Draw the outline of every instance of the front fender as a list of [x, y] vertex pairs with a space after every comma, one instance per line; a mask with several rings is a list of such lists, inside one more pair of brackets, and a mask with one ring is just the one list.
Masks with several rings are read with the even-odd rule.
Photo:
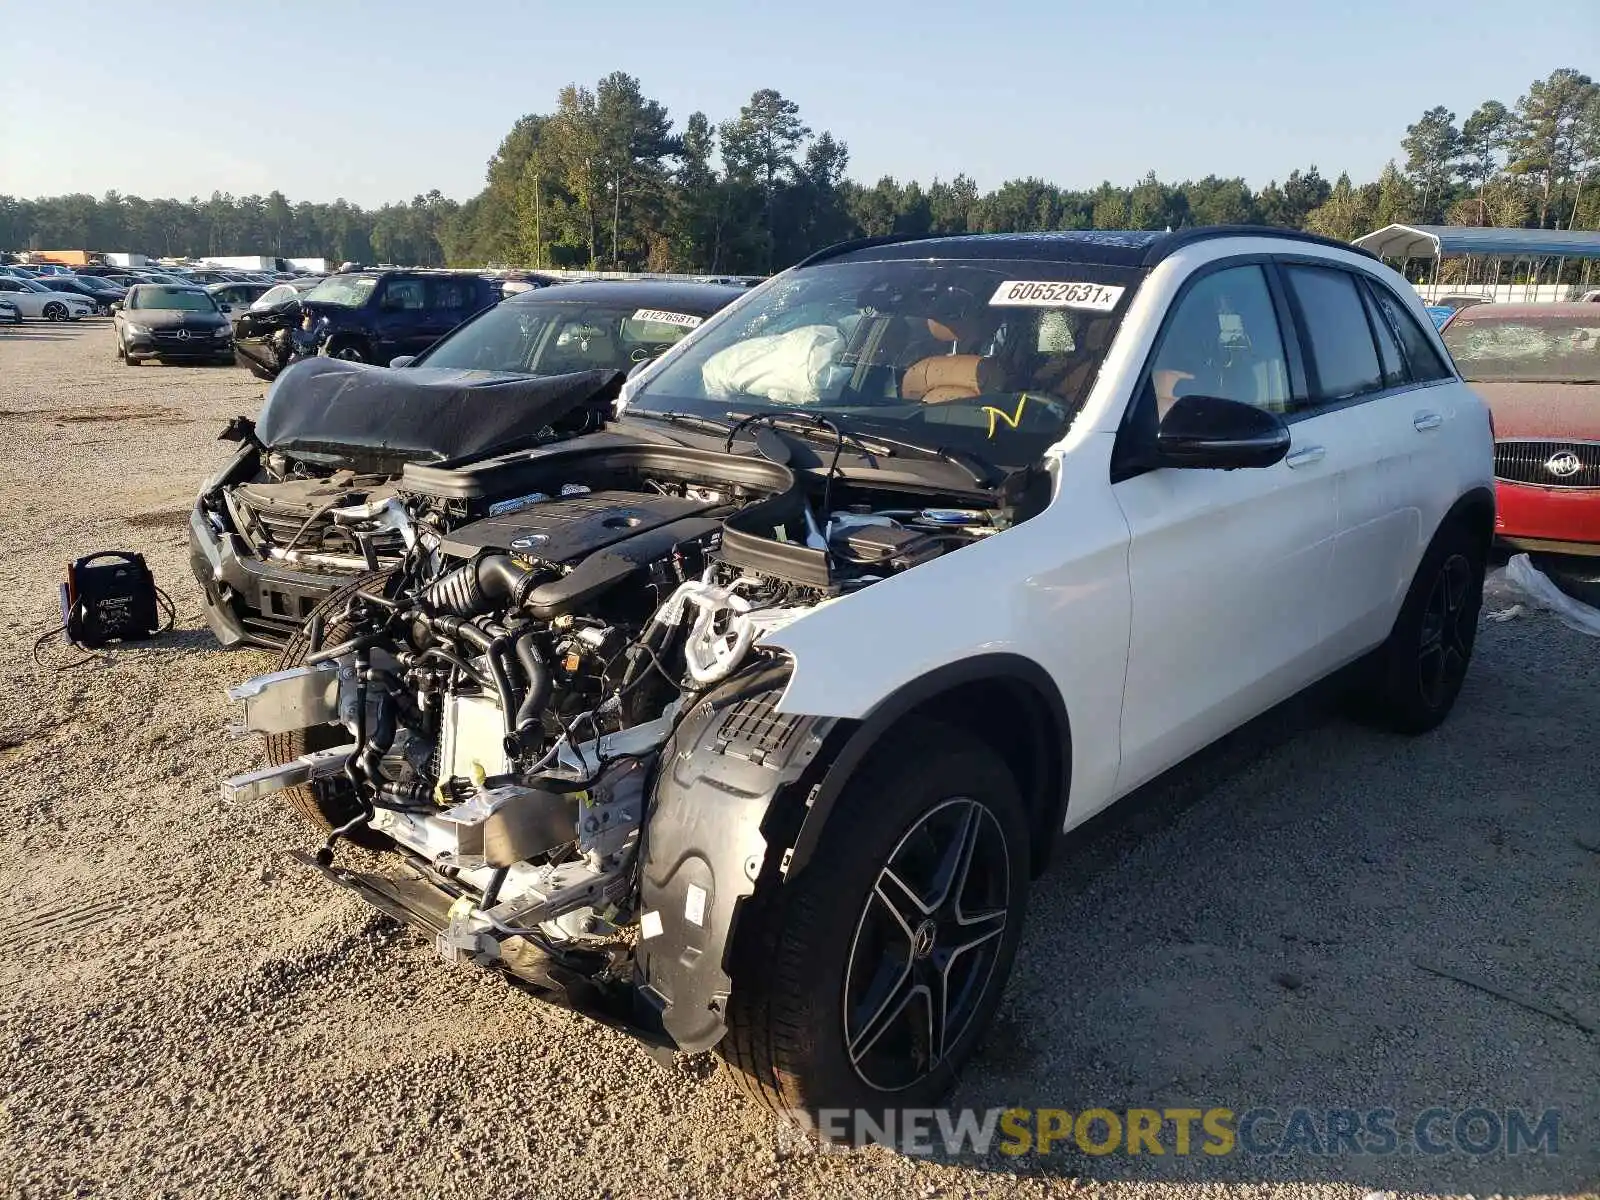
[[823, 749], [835, 720], [775, 712], [787, 675], [787, 667], [765, 667], [735, 678], [702, 699], [681, 723], [663, 751], [646, 820], [641, 881], [641, 935], [634, 961], [640, 1025], [659, 1027], [684, 1051], [706, 1050], [722, 1039], [731, 990], [731, 953], [739, 922], [759, 884], [777, 883], [785, 867], [784, 854], [802, 820], [811, 777], [824, 763]]

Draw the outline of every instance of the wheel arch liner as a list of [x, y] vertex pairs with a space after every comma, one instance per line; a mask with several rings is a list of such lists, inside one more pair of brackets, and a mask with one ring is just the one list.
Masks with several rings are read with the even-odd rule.
[[[715, 1045], [724, 1034], [739, 919], [760, 888], [778, 887], [811, 862], [832, 811], [859, 765], [896, 721], [965, 684], [1003, 681], [1026, 685], [1045, 700], [1060, 737], [1061, 759], [1057, 771], [1040, 776], [1060, 781], [1029, 807], [1042, 833], [1060, 830], [1070, 777], [1070, 736], [1064, 704], [1044, 668], [1018, 655], [980, 655], [944, 666], [895, 691], [860, 721], [776, 711], [788, 673], [787, 665], [770, 665], [742, 674], [700, 700], [664, 748], [653, 787], [640, 880], [641, 936], [634, 960], [639, 1025], [660, 1028], [684, 1051], [699, 1051]], [[1041, 852], [1055, 839], [1041, 836]]]

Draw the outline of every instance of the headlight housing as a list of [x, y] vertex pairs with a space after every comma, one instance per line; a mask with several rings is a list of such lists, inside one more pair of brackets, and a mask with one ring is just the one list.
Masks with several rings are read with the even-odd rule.
[[141, 336], [146, 336], [150, 334], [150, 328], [131, 322], [127, 322], [124, 327], [126, 333]]
[[230, 325], [224, 325], [214, 329], [213, 336], [217, 338], [225, 338], [231, 336], [232, 331]]

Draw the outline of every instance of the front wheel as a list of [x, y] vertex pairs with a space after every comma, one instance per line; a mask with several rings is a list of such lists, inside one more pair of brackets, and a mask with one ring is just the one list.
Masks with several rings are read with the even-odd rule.
[[[867, 1113], [883, 1128], [887, 1110], [931, 1107], [948, 1093], [997, 1009], [1021, 933], [1028, 877], [1027, 819], [1016, 783], [1001, 757], [959, 728], [917, 719], [890, 736], [847, 787], [813, 860], [796, 878], [754, 898], [749, 925], [740, 935], [722, 1057], [745, 1092], [776, 1111], [804, 1111], [817, 1123], [824, 1109]], [[861, 1136], [854, 1128], [842, 1132], [848, 1142]]]
[[52, 322], [58, 322], [66, 318], [68, 314], [64, 306], [58, 302], [51, 302], [44, 307], [42, 314], [46, 319]]
[[[358, 590], [385, 595], [397, 580], [397, 571], [386, 569], [356, 578], [323, 599], [288, 640], [281, 653], [277, 667], [278, 671], [303, 666], [307, 656], [314, 652], [310, 639], [310, 622], [320, 615], [325, 620], [322, 647], [337, 646], [351, 636], [351, 627], [344, 619], [346, 608]], [[344, 777], [335, 777], [287, 789], [284, 794], [289, 807], [321, 830], [330, 830], [349, 822], [360, 811], [357, 797]], [[265, 736], [265, 746], [270, 763], [281, 765], [310, 752], [332, 748], [350, 741], [349, 733], [340, 725], [324, 725]], [[392, 844], [389, 839], [362, 826], [347, 835], [351, 842], [380, 850]]]
[[361, 345], [357, 342], [345, 340], [331, 343], [327, 351], [327, 356], [341, 360], [362, 363], [368, 362], [368, 358]]
[[1449, 714], [1461, 690], [1473, 650], [1481, 606], [1486, 562], [1483, 544], [1464, 523], [1454, 522], [1440, 529], [1423, 558], [1388, 639], [1373, 657], [1368, 678], [1356, 698], [1358, 715], [1400, 733], [1419, 734], [1436, 728]]

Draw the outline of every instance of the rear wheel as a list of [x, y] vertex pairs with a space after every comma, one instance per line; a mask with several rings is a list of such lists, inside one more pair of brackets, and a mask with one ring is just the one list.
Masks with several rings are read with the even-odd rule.
[[1439, 530], [1423, 559], [1389, 637], [1373, 658], [1370, 675], [1357, 698], [1358, 714], [1399, 733], [1420, 734], [1437, 727], [1449, 714], [1462, 687], [1473, 650], [1482, 599], [1485, 564], [1484, 546], [1463, 522], [1453, 522]]
[[[386, 595], [397, 579], [397, 571], [389, 569], [361, 576], [329, 595], [313, 609], [309, 619], [289, 639], [281, 653], [277, 670], [303, 666], [307, 656], [314, 652], [310, 640], [311, 625], [320, 614], [324, 622], [322, 646], [334, 646], [350, 637], [350, 625], [342, 618], [348, 603], [358, 590]], [[351, 821], [360, 810], [347, 779], [338, 777], [288, 789], [284, 794], [289, 807], [325, 831]], [[277, 766], [309, 753], [348, 743], [349, 733], [341, 725], [323, 725], [264, 737], [269, 760]], [[372, 848], [384, 848], [392, 844], [388, 838], [359, 826], [347, 836], [350, 841]]]
[[885, 1111], [929, 1107], [945, 1096], [995, 1013], [1024, 923], [1028, 874], [1027, 818], [1015, 781], [1002, 760], [989, 747], [958, 728], [918, 719], [891, 735], [849, 785], [811, 864], [794, 879], [756, 897], [736, 953], [727, 1034], [719, 1050], [743, 1091], [776, 1111], [805, 1110], [815, 1123], [823, 1110], [866, 1110], [882, 1125]]

